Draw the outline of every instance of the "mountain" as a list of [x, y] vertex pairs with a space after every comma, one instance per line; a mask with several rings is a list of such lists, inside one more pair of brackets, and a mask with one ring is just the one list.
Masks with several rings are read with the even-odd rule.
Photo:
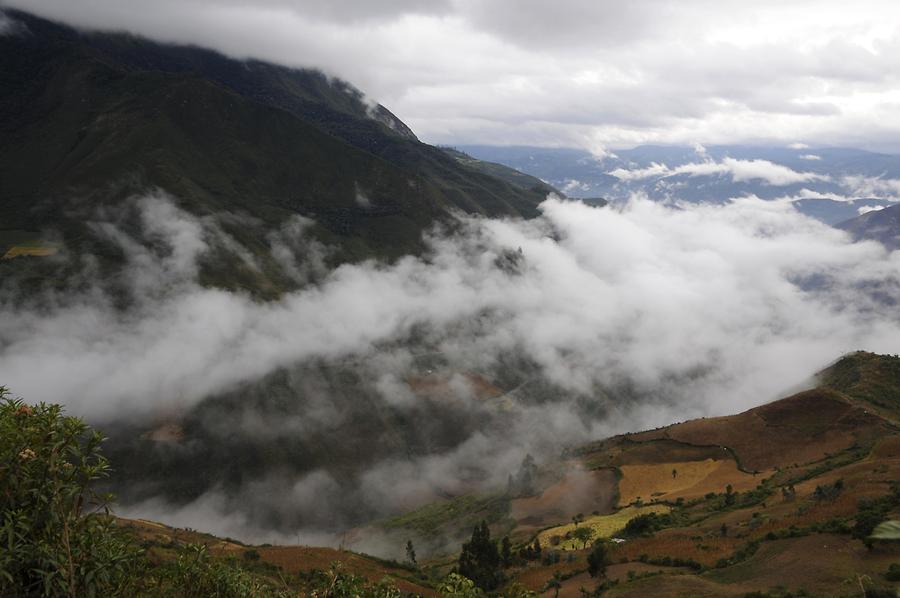
[[855, 218], [839, 223], [837, 227], [849, 232], [855, 240], [874, 240], [880, 242], [891, 251], [900, 249], [900, 204], [879, 210], [873, 210]]
[[603, 197], [613, 201], [623, 201], [636, 191], [658, 201], [723, 202], [731, 198], [752, 195], [765, 199], [790, 198], [799, 211], [829, 224], [834, 224], [858, 215], [860, 210], [890, 206], [898, 200], [896, 183], [900, 178], [900, 156], [882, 154], [849, 148], [801, 148], [730, 145], [701, 147], [677, 146], [643, 146], [595, 155], [581, 149], [508, 146], [463, 145], [457, 148], [481, 160], [499, 163], [537, 177], [560, 189], [572, 198]]
[[[159, 188], [175, 198], [180, 209], [212, 219], [256, 259], [259, 267], [252, 273], [222, 264], [238, 263], [235, 252], [223, 249], [217, 265], [207, 265], [200, 274], [204, 283], [271, 295], [292, 284], [272, 258], [262, 238], [295, 215], [313, 220], [311, 235], [332, 248], [331, 265], [373, 257], [389, 259], [423, 250], [422, 233], [436, 222], [451, 222], [453, 213], [530, 217], [551, 188], [542, 184], [523, 187], [486, 173], [475, 164], [462, 163], [441, 150], [418, 141], [410, 129], [384, 107], [373, 104], [352, 86], [314, 71], [292, 69], [250, 60], [235, 60], [201, 48], [160, 44], [125, 34], [80, 32], [18, 11], [5, 12], [16, 24], [0, 40], [0, 239], [4, 252], [25, 237], [65, 247], [72, 253], [97, 255], [102, 267], [118, 266], [120, 256], [88, 224], [100, 212], [118, 207], [125, 198]], [[21, 275], [23, 267], [32, 278], [61, 279], [65, 277], [34, 260], [9, 260], [2, 264], [4, 276]]]

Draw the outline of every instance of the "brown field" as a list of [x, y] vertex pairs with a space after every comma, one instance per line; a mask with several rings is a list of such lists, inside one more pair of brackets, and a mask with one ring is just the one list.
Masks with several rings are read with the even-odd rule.
[[861, 542], [848, 537], [829, 534], [817, 534], [808, 536], [763, 543], [758, 552], [746, 561], [721, 570], [711, 571], [705, 575], [709, 580], [728, 585], [740, 584], [751, 590], [769, 588], [779, 585], [791, 588], [802, 588], [815, 593], [832, 591], [838, 587], [853, 587], [858, 575], [868, 574], [877, 577], [893, 562], [900, 558], [900, 552], [878, 551], [868, 551]]
[[680, 462], [726, 459], [731, 457], [718, 446], [697, 446], [665, 438], [657, 438], [645, 441], [633, 441], [634, 435], [621, 437], [591, 445], [582, 454], [582, 460], [590, 468], [645, 464], [676, 461]]
[[[741, 472], [732, 460], [717, 460], [708, 459], [701, 461], [677, 462], [667, 462], [643, 465], [624, 465], [619, 468], [622, 475], [619, 485], [619, 506], [630, 504], [640, 497], [644, 502], [655, 500], [674, 500], [680, 497], [687, 499], [701, 497], [710, 492], [723, 492], [726, 485], [731, 484], [736, 491], [743, 491], [755, 488], [761, 478]], [[677, 476], [672, 475], [673, 469], [677, 472]]]
[[861, 436], [883, 433], [883, 420], [848, 401], [841, 394], [825, 389], [814, 389], [732, 416], [693, 420], [658, 430], [631, 435], [629, 439], [639, 441], [667, 438], [691, 444], [724, 446], [734, 450], [745, 469], [762, 471], [820, 460], [828, 455], [847, 449]]
[[[650, 558], [677, 557], [685, 559], [689, 558], [708, 566], [714, 565], [718, 559], [729, 556], [733, 553], [735, 548], [746, 541], [732, 536], [722, 537], [718, 534], [705, 534], [696, 529], [668, 529], [657, 533], [651, 537], [636, 538], [616, 546], [613, 552], [613, 561], [624, 558], [630, 561], [637, 561], [642, 554], [647, 554]], [[694, 538], [701, 535], [700, 539]]]
[[[589, 590], [597, 585], [598, 580], [591, 578], [587, 571], [576, 575], [562, 582], [559, 592], [559, 598], [580, 598], [582, 595], [581, 588]], [[543, 596], [555, 596], [555, 590], [549, 589], [541, 594]]]
[[345, 570], [365, 577], [375, 583], [387, 577], [403, 592], [419, 593], [425, 596], [438, 596], [435, 591], [405, 579], [411, 572], [401, 569], [393, 569], [369, 558], [350, 552], [328, 548], [296, 546], [255, 547], [263, 560], [281, 567], [286, 572], [291, 574], [316, 569], [327, 570], [333, 563], [340, 562]]
[[420, 594], [424, 596], [438, 596], [435, 591], [407, 579], [410, 575], [410, 571], [390, 567], [368, 557], [351, 552], [321, 547], [291, 546], [250, 546], [219, 538], [193, 530], [174, 528], [152, 521], [140, 519], [127, 519], [117, 518], [118, 524], [133, 531], [140, 540], [151, 540], [165, 545], [173, 542], [177, 544], [206, 544], [212, 554], [223, 556], [229, 555], [240, 556], [243, 552], [252, 548], [258, 552], [262, 560], [281, 567], [286, 573], [294, 574], [315, 569], [327, 570], [333, 563], [341, 562], [345, 570], [365, 577], [375, 583], [387, 577], [402, 591]]
[[511, 516], [517, 523], [517, 531], [531, 533], [551, 525], [569, 521], [573, 515], [580, 513], [588, 515], [596, 511], [602, 514], [609, 513], [615, 508], [616, 498], [616, 473], [612, 470], [587, 471], [580, 469], [572, 469], [559, 481], [545, 489], [539, 496], [511, 500]]
[[543, 588], [546, 582], [552, 578], [557, 572], [563, 575], [579, 570], [583, 570], [587, 568], [584, 551], [579, 551], [576, 555], [576, 561], [572, 563], [565, 562], [565, 558], [558, 564], [545, 566], [540, 564], [534, 564], [515, 572], [515, 581], [532, 590], [539, 591]]
[[873, 448], [870, 455], [872, 459], [878, 458], [887, 459], [900, 459], [900, 436], [895, 435], [884, 438], [878, 441]]
[[828, 534], [815, 534], [808, 536], [763, 543], [757, 553], [745, 561], [723, 569], [717, 569], [701, 574], [664, 575], [628, 583], [622, 583], [609, 592], [609, 596], [741, 596], [754, 591], [765, 591], [775, 587], [781, 587], [791, 590], [803, 589], [817, 594], [832, 595], [840, 588], [839, 595], [855, 595], [852, 588], [857, 588], [857, 575], [866, 575], [883, 583], [880, 575], [890, 564], [900, 558], [900, 550], [867, 551], [861, 542], [848, 537]]

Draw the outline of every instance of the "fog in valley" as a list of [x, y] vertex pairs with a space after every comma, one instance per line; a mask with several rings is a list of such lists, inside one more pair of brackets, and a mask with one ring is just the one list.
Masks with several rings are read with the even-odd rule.
[[[78, 290], [48, 290], [24, 299], [19, 289], [5, 284], [0, 305], [0, 381], [29, 402], [59, 402], [111, 435], [112, 455], [165, 463], [193, 484], [187, 489], [150, 471], [131, 480], [118, 512], [248, 540], [338, 544], [349, 528], [463, 492], [501, 492], [527, 452], [543, 464], [556, 460], [568, 445], [696, 417], [735, 413], [809, 385], [813, 374], [850, 350], [896, 353], [900, 329], [900, 255], [874, 242], [851, 243], [846, 234], [800, 214], [790, 204], [742, 197], [720, 205], [662, 205], [637, 196], [621, 206], [599, 208], [550, 196], [541, 206], [542, 217], [528, 221], [461, 217], [457, 227], [436, 227], [428, 234], [426, 254], [389, 263], [369, 261], [326, 270], [329, 247], [307, 236], [309, 222], [298, 217], [266, 237], [274, 258], [300, 287], [271, 302], [197, 283], [202, 262], [214, 254], [253, 269], [255, 257], [219, 227], [220, 214], [199, 218], [179, 208], [178, 199], [157, 191], [96, 215], [90, 230], [127, 256], [118, 276], [100, 275], [92, 258], [62, 250], [56, 258], [78, 270]], [[134, 441], [153, 450], [138, 458]]]

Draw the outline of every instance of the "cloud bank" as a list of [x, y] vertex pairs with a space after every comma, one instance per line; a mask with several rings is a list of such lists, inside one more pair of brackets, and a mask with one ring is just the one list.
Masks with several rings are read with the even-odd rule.
[[[900, 295], [900, 252], [888, 253], [879, 243], [851, 243], [845, 234], [798, 214], [790, 204], [745, 198], [720, 206], [667, 207], [636, 197], [619, 211], [549, 198], [535, 221], [469, 219], [456, 234], [432, 233], [427, 254], [387, 264], [365, 262], [317, 275], [317, 283], [269, 302], [196, 284], [197, 261], [223, 241], [215, 223], [183, 212], [163, 195], [134, 200], [143, 236], [125, 230], [117, 219], [98, 217], [92, 229], [121, 247], [128, 260], [123, 281], [132, 299], [125, 306], [99, 284], [82, 294], [51, 295], [22, 304], [7, 293], [0, 307], [0, 382], [30, 401], [64, 401], [69, 411], [101, 424], [137, 425], [170, 420], [200, 421], [221, 438], [314, 444], [336, 440], [336, 451], [387, 413], [414, 422], [414, 436], [401, 442], [380, 428], [366, 433], [378, 439], [352, 458], [365, 466], [348, 473], [312, 454], [231, 484], [213, 481], [201, 496], [177, 508], [161, 497], [140, 500], [124, 512], [174, 521], [199, 521], [209, 530], [251, 539], [335, 538], [340, 529], [442, 496], [501, 486], [526, 451], [551, 460], [564, 445], [702, 415], [729, 414], [778, 397], [845, 352], [858, 349], [897, 353], [900, 317], [883, 299]], [[272, 248], [284, 262], [304, 260], [273, 236]]]
[[696, 176], [712, 176], [729, 175], [734, 182], [752, 181], [756, 180], [770, 185], [781, 186], [812, 181], [830, 181], [830, 176], [807, 172], [798, 172], [788, 167], [762, 159], [743, 160], [726, 157], [720, 161], [708, 160], [679, 165], [673, 168], [655, 162], [644, 168], [632, 169], [618, 168], [607, 173], [624, 181], [640, 180], [650, 178], [662, 178], [679, 175]]

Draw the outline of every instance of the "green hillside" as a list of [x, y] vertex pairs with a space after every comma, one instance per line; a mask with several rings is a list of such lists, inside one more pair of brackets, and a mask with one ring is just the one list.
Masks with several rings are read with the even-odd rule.
[[[225, 267], [203, 269], [203, 283], [246, 288], [265, 295], [289, 286], [262, 242], [266, 232], [296, 213], [315, 220], [314, 236], [337, 249], [330, 256], [332, 264], [375, 257], [389, 259], [422, 250], [421, 233], [437, 221], [450, 219], [451, 210], [488, 215], [534, 216], [548, 188], [523, 188], [457, 162], [443, 151], [418, 141], [407, 127], [383, 107], [370, 107], [357, 89], [318, 73], [230, 59], [199, 48], [160, 45], [128, 35], [82, 33], [18, 12], [7, 13], [27, 26], [27, 32], [0, 37], [0, 220], [5, 231], [58, 231], [67, 247], [115, 262], [115, 252], [93, 238], [85, 224], [103, 206], [117, 205], [125, 197], [158, 188], [173, 196], [182, 208], [197, 215], [238, 214], [257, 228], [225, 220], [218, 223], [262, 263], [261, 272], [250, 275]], [[22, 260], [2, 265], [8, 274], [25, 263], [32, 272], [35, 263]]]

